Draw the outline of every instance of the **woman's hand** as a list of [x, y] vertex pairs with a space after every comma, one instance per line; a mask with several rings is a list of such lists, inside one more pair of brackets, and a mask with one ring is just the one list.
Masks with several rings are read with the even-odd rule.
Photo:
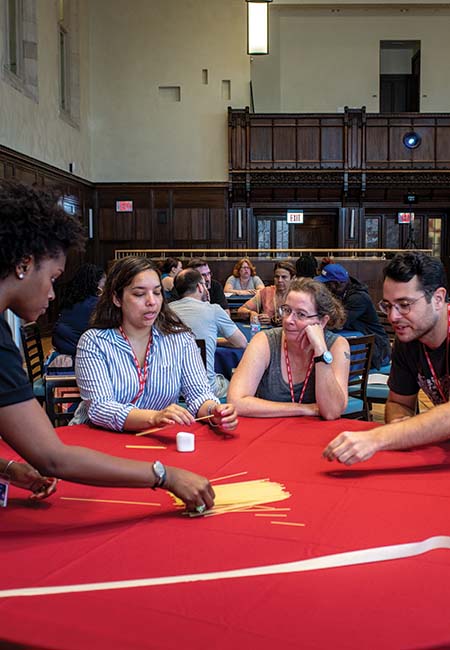
[[310, 345], [314, 352], [314, 356], [319, 356], [327, 350], [327, 346], [325, 341], [324, 332], [322, 325], [318, 324], [312, 324], [307, 326], [304, 331], [305, 335], [303, 340], [305, 344], [308, 341]]
[[270, 316], [265, 313], [260, 313], [259, 315], [258, 313], [258, 318], [261, 324], [264, 325], [269, 325], [271, 324], [271, 320]]
[[33, 493], [29, 498], [33, 500], [41, 500], [46, 498], [56, 491], [57, 479], [53, 478], [44, 477], [35, 469], [27, 463], [15, 462], [9, 466], [7, 475], [12, 485], [20, 488], [29, 490]]
[[238, 419], [236, 410], [233, 404], [218, 404], [212, 409], [210, 422], [211, 426], [222, 431], [222, 432], [227, 433], [232, 431], [237, 427]]
[[174, 494], [184, 502], [188, 510], [194, 511], [198, 508], [209, 509], [213, 507], [215, 494], [213, 489], [208, 480], [203, 477], [183, 469], [166, 466], [167, 477], [163, 487]]
[[176, 423], [189, 425], [194, 422], [194, 418], [188, 410], [175, 403], [160, 411], [154, 411], [154, 414], [150, 423], [153, 426], [163, 426]]

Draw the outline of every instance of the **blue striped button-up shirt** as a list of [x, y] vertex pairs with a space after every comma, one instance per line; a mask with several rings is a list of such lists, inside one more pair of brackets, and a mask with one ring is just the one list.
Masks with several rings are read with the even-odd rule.
[[83, 402], [79, 406], [72, 423], [91, 422], [99, 427], [121, 431], [129, 412], [134, 408], [160, 410], [179, 400], [180, 393], [184, 396], [188, 410], [195, 416], [203, 403], [207, 400], [218, 401], [210, 388], [199, 350], [191, 334], [186, 332], [163, 335], [153, 326], [153, 340], [148, 356], [148, 373], [144, 391], [133, 404], [133, 400], [139, 392], [139, 379], [130, 345], [116, 329], [89, 329], [81, 337], [78, 344], [75, 365], [75, 371]]

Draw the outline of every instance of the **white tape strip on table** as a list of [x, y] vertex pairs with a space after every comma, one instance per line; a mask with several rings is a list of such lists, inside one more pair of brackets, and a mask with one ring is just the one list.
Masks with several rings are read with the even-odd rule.
[[98, 583], [92, 583], [56, 586], [0, 590], [0, 598], [35, 596], [40, 596], [98, 591], [159, 586], [201, 581], [208, 581], [290, 573], [303, 572], [400, 559], [419, 555], [437, 549], [450, 549], [450, 536], [436, 536], [417, 542], [352, 551], [293, 562], [209, 573], [191, 574]]

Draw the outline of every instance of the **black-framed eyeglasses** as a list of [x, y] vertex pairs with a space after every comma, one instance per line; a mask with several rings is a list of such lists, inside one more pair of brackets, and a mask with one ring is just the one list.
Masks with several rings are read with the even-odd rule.
[[381, 300], [378, 304], [378, 307], [381, 312], [386, 315], [389, 315], [393, 307], [400, 315], [407, 315], [411, 310], [412, 305], [422, 298], [428, 295], [425, 293], [419, 297], [415, 299], [409, 300], [408, 299], [402, 300], [396, 303], [391, 303], [385, 300]]
[[281, 317], [289, 317], [292, 313], [294, 320], [298, 320], [302, 321], [307, 320], [311, 318], [319, 317], [318, 313], [314, 314], [308, 314], [302, 311], [298, 311], [292, 310], [289, 305], [281, 305], [278, 310]]

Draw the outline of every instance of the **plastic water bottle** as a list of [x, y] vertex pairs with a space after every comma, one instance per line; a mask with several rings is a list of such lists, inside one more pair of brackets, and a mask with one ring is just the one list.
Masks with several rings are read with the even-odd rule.
[[256, 334], [261, 331], [261, 325], [258, 316], [255, 314], [251, 316], [250, 323], [251, 335], [252, 337]]

